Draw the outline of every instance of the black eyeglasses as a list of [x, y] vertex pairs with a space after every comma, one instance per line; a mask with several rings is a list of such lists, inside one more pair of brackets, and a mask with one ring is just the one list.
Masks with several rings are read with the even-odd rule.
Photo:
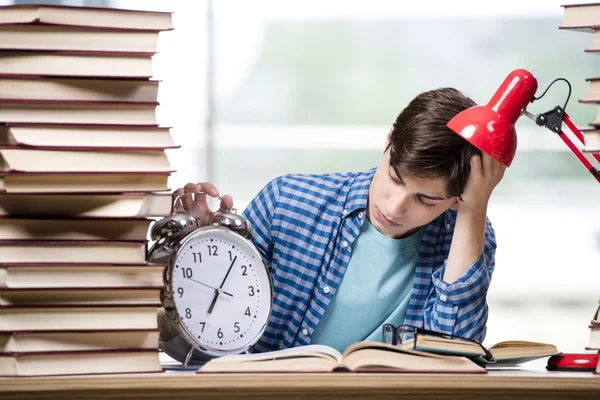
[[592, 324], [594, 324], [600, 322], [600, 299], [599, 302], [598, 307], [596, 310], [592, 318], [591, 323]]
[[454, 335], [446, 334], [409, 325], [405, 325], [395, 326], [391, 324], [384, 324], [382, 330], [382, 341], [385, 343], [395, 345], [402, 345], [403, 342], [402, 335], [412, 335], [413, 341], [413, 350], [417, 350], [417, 339], [419, 335], [438, 337], [449, 339], [459, 340], [478, 345], [482, 350], [484, 354], [483, 358], [488, 362], [492, 363], [496, 362], [490, 351], [480, 343], [475, 340]]

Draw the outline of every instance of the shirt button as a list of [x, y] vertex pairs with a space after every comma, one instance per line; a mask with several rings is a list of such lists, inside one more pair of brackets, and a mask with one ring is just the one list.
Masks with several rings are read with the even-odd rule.
[[302, 333], [304, 336], [308, 336], [308, 332], [309, 333], [307, 329], [305, 327], [302, 331]]
[[447, 224], [446, 227], [447, 230], [450, 230], [451, 229], [451, 225], [449, 224]]
[[347, 248], [348, 246], [348, 242], [344, 240], [341, 244], [343, 248]]
[[348, 212], [347, 209], [344, 209], [342, 212], [344, 216], [347, 215]]
[[362, 218], [364, 214], [363, 212], [359, 212], [358, 216], [360, 217], [358, 218]]
[[327, 294], [330, 293], [330, 288], [329, 286], [325, 286], [323, 289], [323, 292]]

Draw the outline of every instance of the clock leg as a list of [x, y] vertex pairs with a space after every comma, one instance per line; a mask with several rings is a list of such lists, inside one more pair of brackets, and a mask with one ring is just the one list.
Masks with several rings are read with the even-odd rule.
[[191, 345], [186, 355], [185, 360], [183, 364], [184, 367], [187, 367], [190, 360], [192, 356], [194, 351], [194, 347], [192, 346]]

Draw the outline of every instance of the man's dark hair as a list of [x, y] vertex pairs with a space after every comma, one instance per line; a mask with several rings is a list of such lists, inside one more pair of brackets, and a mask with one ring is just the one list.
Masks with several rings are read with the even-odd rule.
[[470, 171], [470, 161], [472, 156], [482, 152], [446, 126], [447, 122], [459, 112], [476, 105], [474, 101], [455, 89], [451, 88], [441, 88], [422, 93], [413, 99], [407, 107], [400, 113], [395, 122], [388, 147], [390, 151], [390, 165], [399, 177], [406, 175], [416, 178], [425, 179], [443, 179], [447, 181], [446, 192], [447, 197], [459, 196], [463, 193]]

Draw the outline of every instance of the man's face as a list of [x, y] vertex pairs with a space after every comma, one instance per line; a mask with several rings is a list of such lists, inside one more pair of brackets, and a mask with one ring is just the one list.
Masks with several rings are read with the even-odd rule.
[[442, 179], [434, 180], [416, 178], [408, 176], [398, 176], [389, 163], [389, 148], [384, 154], [374, 176], [369, 189], [368, 212], [367, 216], [372, 225], [382, 234], [391, 238], [401, 238], [414, 232], [420, 227], [427, 224], [436, 218], [457, 202], [456, 196], [448, 199], [445, 193], [446, 182]]

